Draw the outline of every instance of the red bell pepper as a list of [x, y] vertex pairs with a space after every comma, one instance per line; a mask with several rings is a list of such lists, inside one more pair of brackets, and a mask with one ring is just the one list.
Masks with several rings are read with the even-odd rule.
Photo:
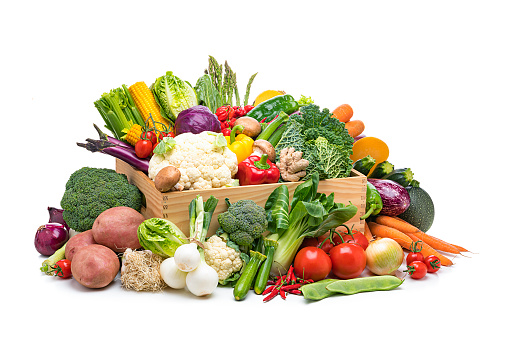
[[269, 183], [278, 183], [280, 176], [280, 171], [275, 164], [268, 160], [268, 155], [264, 153], [261, 157], [257, 155], [252, 155], [247, 158], [238, 165], [238, 170], [237, 175], [240, 185], [255, 185]]

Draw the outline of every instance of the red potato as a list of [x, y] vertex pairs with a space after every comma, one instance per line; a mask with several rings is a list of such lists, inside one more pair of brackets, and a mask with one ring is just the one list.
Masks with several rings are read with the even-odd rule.
[[96, 243], [93, 237], [93, 232], [90, 230], [77, 234], [70, 238], [67, 243], [65, 249], [65, 258], [72, 261], [74, 255], [79, 248], [93, 244], [97, 244]]
[[91, 230], [93, 231], [93, 237], [96, 243], [106, 246], [116, 252], [124, 252], [127, 248], [136, 249], [140, 249], [141, 247], [137, 234], [138, 227], [145, 219], [142, 214], [131, 208], [127, 207], [113, 207], [102, 212], [96, 219]]
[[71, 263], [71, 270], [73, 278], [79, 282], [82, 285], [88, 288], [102, 288], [110, 284], [114, 279], [118, 273], [120, 268], [120, 263], [117, 254], [109, 248], [98, 244], [94, 244], [85, 246], [77, 250]]

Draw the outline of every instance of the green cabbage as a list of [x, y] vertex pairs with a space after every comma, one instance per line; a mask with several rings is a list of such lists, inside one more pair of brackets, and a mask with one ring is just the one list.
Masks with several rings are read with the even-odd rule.
[[182, 245], [188, 243], [186, 235], [172, 222], [161, 218], [149, 218], [139, 225], [137, 233], [141, 246], [145, 249], [151, 250], [154, 253], [164, 257], [173, 257], [177, 248]]
[[151, 89], [156, 99], [162, 110], [162, 115], [169, 120], [173, 122], [181, 111], [198, 105], [196, 93], [192, 86], [186, 81], [182, 80], [169, 71], [165, 75], [157, 78]]

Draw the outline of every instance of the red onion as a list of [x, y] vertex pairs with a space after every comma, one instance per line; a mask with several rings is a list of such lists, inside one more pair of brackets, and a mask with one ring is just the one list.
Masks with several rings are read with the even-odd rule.
[[62, 215], [64, 210], [52, 207], [48, 207], [49, 217], [49, 223], [59, 223], [63, 225], [68, 230], [69, 228], [65, 221], [64, 220]]
[[35, 237], [35, 247], [40, 254], [47, 256], [51, 256], [67, 242], [69, 238], [69, 232], [62, 224], [53, 222], [41, 226], [38, 228]]

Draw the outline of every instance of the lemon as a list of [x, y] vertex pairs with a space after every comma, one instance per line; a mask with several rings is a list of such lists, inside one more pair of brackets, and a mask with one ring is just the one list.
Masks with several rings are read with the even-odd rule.
[[256, 98], [253, 105], [256, 106], [262, 102], [263, 102], [276, 96], [287, 94], [283, 91], [273, 90], [266, 90], [259, 94]]

